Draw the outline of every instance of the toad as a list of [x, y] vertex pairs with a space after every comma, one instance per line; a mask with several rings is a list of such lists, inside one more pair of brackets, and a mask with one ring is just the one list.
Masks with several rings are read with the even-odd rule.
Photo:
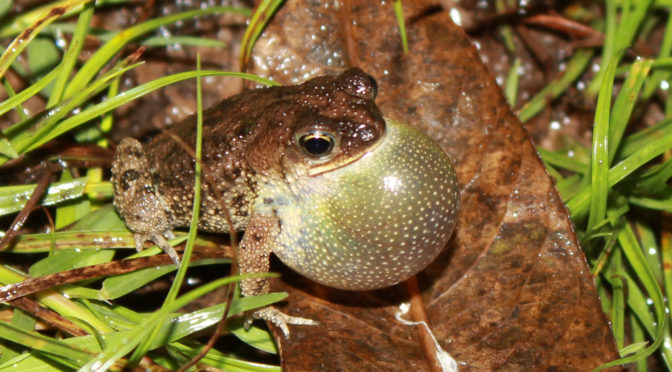
[[[349, 290], [367, 290], [391, 286], [410, 277], [426, 267], [445, 247], [454, 228], [457, 211], [458, 191], [455, 172], [446, 154], [422, 132], [395, 120], [384, 119], [374, 101], [377, 91], [375, 80], [356, 67], [337, 75], [317, 77], [300, 85], [250, 90], [227, 99], [203, 112], [202, 191], [199, 230], [228, 233], [227, 211], [235, 230], [245, 231], [237, 251], [240, 274], [269, 271], [269, 258], [272, 253], [293, 270], [324, 285]], [[114, 204], [134, 236], [138, 251], [146, 241], [153, 241], [179, 265], [179, 256], [166, 240], [173, 237], [172, 229], [190, 225], [194, 194], [195, 160], [186, 147], [195, 147], [196, 119], [191, 116], [144, 145], [132, 138], [125, 138], [117, 147], [112, 169]], [[254, 312], [252, 316], [273, 322], [289, 337], [288, 324], [316, 324], [311, 320], [287, 315], [269, 305]], [[242, 279], [241, 288], [243, 296], [266, 294], [270, 288], [269, 278]]]

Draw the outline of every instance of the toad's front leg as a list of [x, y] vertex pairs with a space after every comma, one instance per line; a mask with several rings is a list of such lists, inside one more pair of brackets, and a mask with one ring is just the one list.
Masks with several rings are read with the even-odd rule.
[[157, 186], [153, 180], [148, 157], [141, 143], [133, 138], [125, 138], [117, 146], [111, 171], [114, 190], [114, 204], [130, 230], [134, 233], [135, 245], [138, 252], [142, 250], [145, 241], [152, 241], [168, 254], [179, 268], [180, 262], [178, 254], [167, 240], [174, 238], [172, 231], [173, 225], [168, 213], [170, 209], [160, 194]]
[[[238, 258], [239, 272], [242, 274], [260, 272], [268, 272], [270, 267], [270, 257], [278, 231], [278, 222], [276, 216], [253, 215], [249, 221], [244, 235], [238, 250]], [[290, 335], [288, 324], [301, 325], [317, 325], [318, 323], [310, 319], [290, 316], [281, 312], [273, 306], [267, 306], [253, 312], [253, 317], [266, 320], [280, 328], [287, 339]], [[267, 294], [270, 290], [270, 277], [246, 279], [241, 281], [241, 289], [243, 296], [249, 296]], [[247, 325], [252, 321], [248, 318]]]

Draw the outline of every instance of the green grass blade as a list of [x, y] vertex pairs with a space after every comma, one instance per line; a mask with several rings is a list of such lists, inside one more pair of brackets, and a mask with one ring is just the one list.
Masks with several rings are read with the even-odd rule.
[[[81, 125], [114, 109], [135, 99], [167, 85], [195, 77], [196, 76], [232, 76], [247, 79], [261, 84], [274, 85], [278, 85], [269, 80], [258, 77], [250, 74], [218, 71], [206, 70], [199, 72], [194, 71], [178, 73], [160, 78], [133, 88], [105, 101], [90, 107], [78, 114], [63, 120], [49, 132], [38, 138], [34, 138], [32, 143], [22, 150], [25, 152], [30, 151]], [[0, 165], [4, 162], [0, 159]]]
[[[222, 48], [226, 46], [226, 43], [219, 40], [195, 36], [185, 35], [158, 36], [149, 34], [140, 36], [136, 41], [139, 45], [154, 47], [161, 47], [175, 45], [203, 47], [213, 47]], [[63, 34], [74, 34], [76, 30], [76, 25], [70, 23], [54, 22], [46, 27], [42, 32], [43, 35], [47, 34], [54, 38], [56, 38]], [[114, 38], [119, 33], [115, 31], [107, 31], [103, 29], [88, 28], [88, 36], [94, 36], [102, 42], [107, 42]]]
[[67, 364], [71, 367], [76, 367], [92, 357], [92, 353], [86, 351], [63, 343], [53, 338], [44, 336], [36, 332], [26, 331], [7, 323], [0, 321], [0, 338], [17, 343], [22, 345], [26, 345], [34, 350], [38, 350], [42, 352], [59, 356], [67, 360], [73, 362]]
[[[203, 115], [201, 83], [200, 75], [196, 77], [197, 89], [197, 106], [195, 155], [194, 176], [195, 174], [192, 214], [190, 227], [187, 242], [180, 266], [162, 307], [165, 308], [171, 305], [175, 300], [184, 280], [187, 270], [189, 266], [197, 233], [201, 202], [201, 184], [202, 180], [201, 167], [202, 142], [203, 138]], [[139, 363], [140, 359], [145, 356], [151, 345], [156, 339], [159, 332], [159, 322], [146, 339], [145, 338], [135, 350], [129, 360], [131, 364], [135, 364]], [[201, 72], [200, 58], [200, 54], [197, 57], [197, 72]]]
[[140, 44], [144, 46], [155, 47], [161, 47], [175, 45], [202, 47], [224, 48], [227, 44], [219, 40], [192, 36], [172, 36], [168, 37], [158, 36], [143, 38]]
[[18, 56], [29, 43], [37, 36], [40, 31], [50, 23], [54, 21], [71, 9], [84, 3], [91, 0], [67, 0], [45, 10], [36, 20], [34, 24], [27, 28], [22, 30], [20, 34], [9, 44], [0, 58], [0, 77], [4, 76], [4, 74]]
[[[650, 78], [646, 82], [642, 94], [642, 100], [649, 100], [655, 92], [661, 82], [670, 76], [670, 72], [663, 69], [658, 69], [651, 74]], [[663, 39], [658, 56], [659, 60], [661, 58], [669, 57], [672, 52], [672, 15], [668, 13], [667, 16], [667, 21], [664, 34]]]
[[591, 165], [591, 196], [589, 217], [586, 232], [592, 232], [593, 228], [604, 219], [606, 213], [608, 192], [609, 151], [608, 144], [609, 136], [611, 97], [613, 86], [613, 81], [617, 64], [616, 57], [609, 65], [598, 98], [595, 116], [595, 123], [593, 134]]
[[504, 89], [504, 93], [507, 101], [511, 107], [516, 108], [516, 101], [518, 94], [519, 76], [519, 72], [522, 62], [521, 58], [516, 57], [509, 71]]
[[648, 209], [661, 211], [669, 213], [672, 213], [672, 197], [668, 197], [661, 199], [657, 199], [646, 197], [639, 197], [633, 196], [628, 199], [630, 203], [637, 206]]
[[278, 354], [278, 351], [274, 341], [270, 334], [267, 330], [259, 328], [253, 325], [249, 329], [245, 329], [244, 325], [245, 321], [244, 317], [239, 317], [237, 318], [231, 319], [227, 322], [227, 326], [231, 332], [233, 334], [248, 345], [263, 351], [274, 354]]
[[[20, 211], [29, 199], [36, 185], [18, 185], [10, 186], [0, 187], [0, 215], [4, 215]], [[54, 183], [47, 190], [46, 195], [42, 201], [42, 205], [51, 205], [68, 200], [76, 199], [84, 194], [87, 178], [79, 178], [71, 181]]]
[[[3, 78], [2, 80], [2, 84], [9, 98], [16, 96], [16, 94], [8, 80]], [[29, 118], [28, 117], [21, 103], [20, 103], [13, 107], [14, 108], [16, 112], [20, 119], [21, 120], [26, 120]]]
[[83, 9], [79, 16], [75, 31], [73, 35], [69, 46], [61, 61], [62, 68], [60, 69], [60, 73], [55, 83], [48, 101], [46, 107], [48, 109], [55, 106], [61, 100], [67, 83], [71, 77], [75, 64], [83, 46], [89, 29], [89, 24], [93, 16], [95, 8], [95, 2], [84, 4]]
[[[211, 349], [201, 361], [216, 368], [222, 369], [228, 372], [279, 372], [282, 370], [277, 366], [273, 366], [257, 363], [243, 361], [230, 358], [216, 351]], [[197, 352], [200, 348], [192, 346], [188, 347], [180, 344], [171, 344], [171, 348], [177, 349], [188, 358], [193, 358], [197, 356]]]
[[[0, 37], [4, 38], [19, 34], [24, 30], [32, 25], [40, 19], [45, 13], [49, 12], [52, 7], [58, 7], [71, 2], [66, 0], [65, 0], [59, 2], [51, 3], [22, 13], [11, 19], [11, 21], [4, 24], [0, 25]], [[130, 2], [129, 0], [97, 0], [96, 3], [98, 7], [109, 5], [122, 4]], [[71, 8], [60, 17], [67, 17], [77, 13], [81, 10], [83, 4], [80, 4]]]
[[191, 19], [200, 16], [212, 14], [220, 12], [228, 12], [246, 15], [249, 14], [249, 10], [242, 8], [220, 7], [214, 7], [205, 9], [194, 10], [150, 20], [129, 28], [119, 33], [113, 38], [98, 49], [96, 53], [83, 65], [67, 87], [64, 97], [67, 99], [83, 89], [96, 75], [107, 62], [126, 45], [131, 41], [161, 26], [167, 25], [182, 20]]
[[652, 0], [639, 0], [634, 3], [635, 7], [634, 11], [628, 14], [626, 12], [631, 9], [628, 7], [623, 7], [623, 12], [619, 26], [616, 39], [616, 50], [623, 50], [631, 46], [641, 25], [642, 25], [649, 9], [652, 3]]
[[257, 4], [255, 9], [251, 16], [242, 41], [240, 59], [240, 66], [244, 67], [249, 60], [253, 47], [269, 20], [270, 20], [277, 9], [285, 0], [263, 0]]
[[46, 86], [57, 77], [60, 72], [62, 67], [58, 66], [37, 81], [26, 88], [14, 96], [0, 103], [0, 115], [4, 114], [27, 100], [37, 94]]
[[653, 272], [648, 265], [641, 248], [630, 225], [626, 225], [618, 236], [619, 242], [627, 258], [628, 262], [631, 266], [652, 300], [656, 316], [657, 330], [654, 340], [651, 346], [642, 352], [643, 355], [649, 355], [654, 352], [663, 341], [665, 332], [669, 324], [669, 320], [665, 310], [665, 303], [660, 286], [656, 280]]
[[[630, 316], [631, 322], [632, 335], [632, 339], [633, 345], [643, 345], [640, 347], [645, 347], [648, 343], [645, 338], [644, 331], [638, 319], [634, 316]], [[641, 359], [636, 362], [636, 371], [641, 372], [648, 372], [648, 368], [646, 359]], [[635, 353], [640, 350], [634, 350]]]
[[408, 43], [405, 24], [403, 9], [401, 0], [395, 0], [393, 3], [393, 7], [397, 22], [399, 30], [401, 40], [402, 44], [402, 50], [404, 55], [409, 53]]
[[[652, 272], [646, 262], [645, 258], [633, 232], [629, 225], [625, 224], [623, 229], [618, 233], [618, 241], [626, 257], [629, 264], [637, 275], [652, 301], [656, 315], [655, 320], [655, 331], [653, 331], [654, 342], [645, 349], [640, 351], [633, 355], [614, 361], [604, 364], [595, 370], [600, 370], [612, 366], [634, 362], [650, 355], [656, 351], [662, 343], [664, 339], [665, 331], [668, 325], [668, 318], [665, 312], [665, 304], [661, 290]], [[647, 303], [644, 301], [634, 301], [633, 304], [637, 306]], [[648, 314], [648, 309], [644, 312]]]
[[537, 150], [542, 157], [543, 161], [553, 166], [561, 168], [572, 171], [578, 173], [583, 174], [587, 172], [588, 165], [580, 161], [569, 157], [568, 155], [550, 151], [537, 146]]
[[656, 232], [647, 224], [639, 221], [635, 223], [635, 230], [640, 240], [641, 247], [644, 254], [657, 282], [663, 283], [663, 278], [661, 264], [661, 252], [656, 240]]
[[582, 182], [580, 175], [575, 174], [557, 183], [556, 187], [563, 201], [564, 200], [568, 200], [572, 198], [581, 191], [580, 187]]
[[614, 108], [611, 118], [611, 124], [609, 134], [609, 164], [613, 160], [622, 138], [631, 115], [632, 111], [637, 100], [637, 96], [651, 68], [652, 60], [639, 59], [632, 64], [629, 75], [623, 84], [614, 104]]
[[625, 333], [624, 321], [625, 311], [625, 303], [624, 288], [622, 280], [622, 270], [621, 251], [617, 249], [614, 250], [611, 258], [609, 275], [611, 276], [612, 292], [612, 300], [611, 319], [612, 329], [618, 350], [620, 350], [624, 348]]
[[[148, 268], [108, 278], [103, 281], [102, 287], [97, 296], [98, 299], [111, 300], [121, 297], [137, 289], [162, 276], [177, 270], [177, 268], [173, 263], [165, 266]], [[208, 259], [191, 262], [189, 267], [203, 266], [217, 264], [230, 263], [231, 259]]]
[[[661, 138], [640, 149], [628, 158], [613, 166], [608, 172], [608, 187], [610, 188], [617, 184], [633, 172], [648, 162], [672, 148], [672, 133], [668, 133]], [[586, 213], [590, 202], [590, 198], [592, 191], [590, 186], [581, 191], [573, 198], [566, 202], [571, 215], [575, 219], [579, 218]]]
[[579, 49], [572, 57], [568, 63], [566, 69], [553, 81], [538, 93], [519, 110], [518, 115], [521, 121], [525, 122], [539, 113], [548, 104], [564, 92], [573, 82], [579, 78], [591, 60], [594, 53], [592, 49]]
[[14, 148], [9, 140], [5, 135], [5, 134], [0, 131], [0, 154], [10, 159], [15, 159], [19, 157], [19, 155], [15, 148]]
[[70, 100], [64, 102], [52, 110], [29, 131], [25, 131], [19, 132], [15, 131], [15, 126], [9, 128], [7, 132], [13, 145], [21, 153], [25, 153], [43, 144], [56, 137], [49, 134], [58, 130], [61, 119], [65, 117], [91, 97], [97, 94], [110, 84], [111, 80], [129, 70], [138, 66], [139, 64], [127, 66], [121, 65], [111, 70], [102, 77], [76, 95]]
[[[235, 276], [215, 280], [185, 294], [166, 306], [165, 306], [153, 313], [144, 321], [132, 330], [128, 336], [123, 338], [122, 342], [112, 343], [110, 341], [105, 349], [83, 367], [88, 370], [104, 371], [110, 368], [114, 362], [130, 352], [141, 342], [147, 338], [150, 332], [154, 330], [160, 320], [164, 319], [171, 313], [200, 297], [220, 287], [240, 280], [244, 278], [249, 278], [267, 276], [274, 276], [271, 274], [251, 274], [253, 275]], [[275, 293], [263, 296], [276, 301], [286, 297], [286, 293]]]
[[607, 0], [604, 2], [605, 12], [605, 19], [604, 42], [602, 48], [601, 64], [600, 69], [588, 86], [586, 90], [586, 95], [589, 97], [594, 97], [598, 92], [600, 88], [604, 74], [609, 62], [611, 62], [615, 53], [618, 49], [615, 47], [616, 43], [617, 25], [618, 14], [616, 5], [614, 0]]
[[63, 271], [109, 262], [111, 261], [114, 255], [114, 251], [108, 250], [90, 250], [86, 251], [74, 250], [61, 251], [36, 262], [29, 268], [29, 275], [34, 278]]

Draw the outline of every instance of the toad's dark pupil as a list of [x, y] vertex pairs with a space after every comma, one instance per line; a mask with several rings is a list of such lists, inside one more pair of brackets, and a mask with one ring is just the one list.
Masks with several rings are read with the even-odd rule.
[[300, 138], [300, 142], [301, 146], [307, 154], [316, 157], [323, 156], [329, 153], [332, 149], [334, 144], [334, 140], [330, 137], [324, 134], [320, 133], [312, 133], [304, 135]]

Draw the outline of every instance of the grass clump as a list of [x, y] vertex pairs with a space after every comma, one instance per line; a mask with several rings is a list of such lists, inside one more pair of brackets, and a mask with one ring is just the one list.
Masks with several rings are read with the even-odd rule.
[[[612, 328], [622, 359], [602, 367], [634, 362], [637, 371], [648, 371], [647, 358], [652, 357], [668, 370], [672, 370], [672, 344], [670, 336], [669, 299], [672, 294], [672, 271], [663, 269], [672, 266], [672, 242], [669, 238], [672, 233], [672, 189], [668, 183], [672, 174], [672, 119], [672, 107], [666, 81], [670, 78], [669, 59], [672, 42], [672, 17], [667, 13], [662, 18], [651, 1], [621, 2], [606, 0], [604, 4], [604, 16], [593, 21], [595, 29], [604, 33], [604, 42], [599, 49], [579, 48], [569, 60], [565, 72], [524, 105], [518, 114], [524, 122], [534, 117], [582, 77], [589, 76], [582, 93], [585, 100], [596, 102], [592, 131], [592, 144], [588, 145], [575, 141], [557, 151], [538, 149], [566, 204], [596, 280], [604, 309], [611, 321]], [[657, 58], [633, 58], [630, 47], [645, 42], [654, 24], [665, 31], [660, 45], [652, 47], [660, 51]], [[651, 107], [659, 107], [662, 103], [664, 114], [659, 123], [643, 127], [639, 121]], [[598, 72], [592, 76], [588, 66], [598, 66]], [[599, 52], [602, 56], [596, 60], [593, 56]]]
[[[112, 110], [165, 86], [181, 81], [208, 76], [234, 76], [265, 84], [271, 82], [248, 74], [198, 69], [165, 76], [119, 93], [120, 77], [139, 66], [140, 49], [123, 60], [114, 61], [119, 52], [130, 45], [169, 45], [222, 46], [219, 41], [197, 37], [158, 38], [154, 35], [158, 28], [204, 16], [223, 13], [250, 16], [250, 9], [215, 7], [178, 13], [145, 21], [120, 31], [90, 29], [89, 25], [98, 7], [111, 3], [73, 0], [53, 3], [8, 17], [0, 27], [0, 35], [14, 40], [0, 58], [0, 76], [8, 96], [0, 105], [0, 115], [15, 114], [17, 119], [0, 135], [0, 164], [11, 165], [67, 132], [81, 142], [107, 146], [105, 135], [112, 123]], [[170, 295], [162, 307], [152, 313], [143, 313], [126, 306], [106, 302], [121, 297], [176, 269], [174, 265], [168, 264], [111, 276], [92, 287], [90, 280], [43, 291], [33, 297], [35, 304], [51, 314], [53, 319], [51, 335], [35, 332], [35, 318], [23, 310], [28, 305], [17, 300], [4, 308], [13, 309], [11, 317], [0, 320], [0, 369], [41, 370], [81, 369], [86, 370], [126, 369], [138, 365], [150, 369], [154, 363], [171, 370], [177, 369], [199, 353], [205, 344], [193, 335], [219, 322], [225, 313], [234, 314], [270, 304], [286, 297], [280, 293], [248, 298], [234, 297], [230, 304], [226, 303], [191, 312], [176, 312], [187, 304], [223, 286], [227, 286], [239, 280], [239, 275], [214, 280], [180, 296], [178, 292], [188, 265], [182, 266]], [[62, 172], [60, 181], [46, 185], [41, 205], [56, 205], [51, 233], [25, 234], [13, 241], [10, 250], [16, 253], [50, 252], [48, 256], [30, 266], [27, 273], [0, 265], [0, 285], [7, 285], [65, 270], [97, 264], [101, 266], [112, 261], [113, 251], [99, 248], [133, 248], [132, 236], [109, 203], [113, 189], [97, 166], [84, 166], [85, 172], [74, 175], [66, 170]], [[247, 361], [233, 352], [211, 349], [202, 360], [202, 365], [234, 371], [261, 371], [278, 370], [277, 366]], [[4, 216], [20, 211], [40, 185], [18, 185], [0, 187], [0, 213]], [[256, 328], [244, 333], [240, 322], [231, 324], [231, 331], [246, 345], [271, 353], [277, 352], [269, 333]], [[10, 68], [31, 83], [16, 94], [4, 75]], [[87, 39], [97, 39], [101, 44], [82, 65], [77, 60]], [[44, 111], [29, 115], [22, 106], [39, 95], [45, 99]], [[189, 266], [227, 264], [229, 258], [197, 256]], [[62, 53], [55, 49], [50, 36], [68, 32], [69, 40]], [[156, 247], [128, 257], [147, 256], [159, 252]], [[91, 128], [90, 120], [103, 117], [103, 125]], [[189, 233], [189, 248], [197, 241], [193, 227]], [[23, 51], [27, 57], [28, 69], [17, 59]], [[188, 238], [183, 233], [170, 243], [177, 244]], [[74, 17], [78, 20], [74, 25], [66, 21]], [[66, 231], [53, 231], [64, 226], [70, 226]], [[51, 53], [41, 51], [45, 44]], [[198, 111], [203, 109], [199, 98]]]

